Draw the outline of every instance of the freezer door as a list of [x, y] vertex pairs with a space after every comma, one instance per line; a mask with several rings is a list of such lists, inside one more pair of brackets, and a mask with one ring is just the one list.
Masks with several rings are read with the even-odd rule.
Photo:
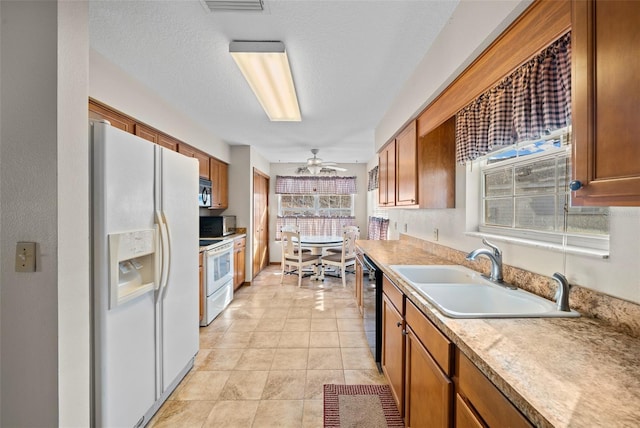
[[199, 209], [196, 202], [199, 188], [199, 177], [197, 160], [157, 146], [156, 151], [161, 154], [161, 195], [160, 208], [167, 227], [169, 239], [169, 269], [166, 285], [160, 292], [159, 301], [161, 318], [162, 374], [162, 394], [170, 386], [187, 365], [191, 363], [199, 348], [199, 264], [198, 260], [199, 242]]
[[155, 364], [155, 306], [153, 290], [109, 310], [109, 254], [108, 235], [130, 231], [153, 229], [154, 189], [154, 148], [153, 144], [103, 123], [94, 123], [92, 127], [93, 177], [93, 287], [94, 351], [93, 356], [95, 380], [95, 426], [108, 427], [133, 427], [155, 402], [156, 369]]

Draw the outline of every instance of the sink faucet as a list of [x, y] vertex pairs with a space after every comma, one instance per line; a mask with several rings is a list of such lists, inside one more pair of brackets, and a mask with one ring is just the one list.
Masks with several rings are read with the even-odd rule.
[[500, 249], [496, 246], [485, 239], [481, 242], [492, 249], [480, 248], [473, 251], [466, 256], [466, 260], [472, 261], [476, 260], [477, 256], [483, 255], [489, 258], [492, 262], [491, 271], [489, 279], [494, 282], [501, 283], [503, 282], [502, 267], [502, 253]]
[[559, 311], [570, 312], [569, 301], [569, 292], [572, 286], [567, 280], [565, 276], [560, 273], [555, 272], [552, 277], [558, 284], [557, 290], [554, 298], [557, 304], [557, 308]]

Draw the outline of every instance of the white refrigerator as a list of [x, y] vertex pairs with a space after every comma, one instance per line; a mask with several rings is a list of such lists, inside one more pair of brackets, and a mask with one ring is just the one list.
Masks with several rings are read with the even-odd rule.
[[199, 325], [198, 202], [199, 177], [197, 160], [178, 154], [111, 126], [106, 122], [91, 122], [90, 137], [92, 150], [93, 250], [93, 361], [94, 425], [100, 427], [143, 427], [191, 368], [199, 348]]

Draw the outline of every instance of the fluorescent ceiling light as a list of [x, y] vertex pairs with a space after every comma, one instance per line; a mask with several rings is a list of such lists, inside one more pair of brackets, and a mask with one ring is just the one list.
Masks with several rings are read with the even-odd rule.
[[289, 64], [283, 43], [276, 41], [232, 41], [229, 46], [229, 51], [271, 121], [301, 121], [301, 116], [294, 85]]

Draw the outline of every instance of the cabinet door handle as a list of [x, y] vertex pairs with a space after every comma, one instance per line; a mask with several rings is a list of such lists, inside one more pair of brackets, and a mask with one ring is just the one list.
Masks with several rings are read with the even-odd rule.
[[408, 334], [407, 330], [403, 329], [402, 331], [402, 335], [407, 336]]
[[398, 326], [396, 327], [401, 327], [402, 326], [402, 322], [400, 321], [398, 321], [396, 325]]

